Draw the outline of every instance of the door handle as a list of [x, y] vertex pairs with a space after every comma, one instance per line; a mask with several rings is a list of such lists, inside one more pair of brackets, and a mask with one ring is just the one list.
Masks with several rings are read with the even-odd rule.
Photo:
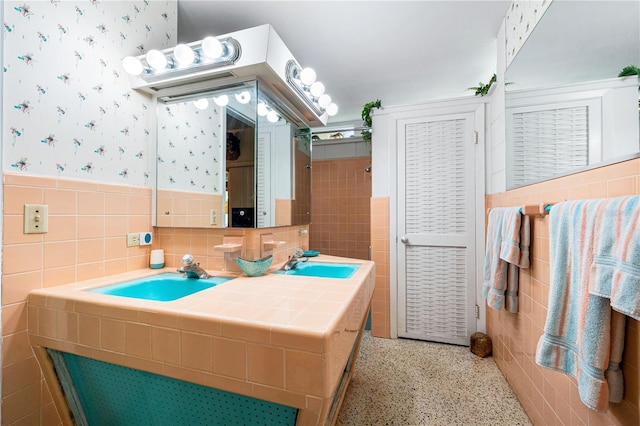
[[409, 242], [409, 240], [407, 236], [402, 236], [400, 240], [403, 244], [408, 244]]

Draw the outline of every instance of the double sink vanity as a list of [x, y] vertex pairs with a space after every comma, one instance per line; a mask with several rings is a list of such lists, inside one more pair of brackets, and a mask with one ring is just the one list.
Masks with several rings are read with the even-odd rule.
[[[282, 263], [258, 278], [227, 271], [206, 271], [201, 279], [183, 277], [170, 268], [143, 270], [31, 291], [28, 298], [28, 336], [64, 425], [202, 424], [282, 424], [313, 425], [334, 423], [352, 371], [374, 290], [375, 270], [374, 262], [321, 255], [286, 273], [277, 272]], [[243, 229], [236, 234], [247, 236], [245, 243], [214, 246], [224, 253], [224, 269], [234, 266], [233, 258], [284, 257], [287, 245], [308, 245], [306, 225], [310, 224], [311, 176], [311, 128], [326, 125], [329, 113], [337, 109], [328, 95], [310, 95], [312, 82], [302, 78], [303, 70], [271, 26], [265, 25], [180, 46], [199, 59], [179, 67], [155, 68], [148, 54], [124, 59], [141, 66], [131, 71], [131, 88], [150, 94], [156, 106], [157, 159], [153, 225], [157, 228], [214, 230], [226, 235], [225, 228], [286, 228], [281, 242]], [[153, 52], [173, 60], [179, 47]], [[209, 57], [211, 41], [223, 45], [221, 54]]]
[[[287, 421], [278, 424], [316, 425], [334, 422], [351, 374], [374, 289], [375, 267], [373, 262], [321, 255], [305, 263], [311, 272], [275, 273], [280, 265], [274, 266], [266, 275], [255, 277], [212, 271], [207, 271], [214, 277], [208, 280], [185, 278], [169, 269], [145, 270], [33, 291], [28, 298], [29, 337], [64, 423], [80, 422], [64, 382], [72, 382], [56, 360], [58, 353], [99, 362], [101, 368], [124, 367], [126, 376], [140, 372], [173, 381], [181, 386], [198, 386], [204, 390], [214, 389], [234, 398], [247, 397], [251, 401], [275, 405], [278, 418], [282, 409], [294, 410]], [[147, 389], [127, 389], [122, 384], [113, 392], [101, 384], [98, 389], [88, 389], [86, 383], [102, 383], [91, 376], [93, 368], [85, 367], [85, 384], [76, 385], [77, 398], [86, 405], [87, 401], [100, 400], [101, 407], [84, 407], [85, 415], [90, 420], [92, 409], [106, 422], [121, 421], [116, 417], [127, 411], [108, 401], [112, 394], [144, 394]], [[136, 414], [144, 412], [141, 405], [164, 406], [175, 404], [170, 411], [177, 414], [185, 409], [173, 394], [166, 402], [158, 402], [158, 396], [147, 396], [137, 403]], [[153, 287], [194, 287], [194, 292], [164, 301], [145, 298], [165, 298], [164, 292], [157, 293]], [[326, 275], [332, 266], [355, 267], [349, 278], [332, 278], [312, 275]], [[110, 288], [117, 290], [136, 283], [147, 289], [134, 296], [108, 294]], [[216, 421], [227, 424], [234, 419], [223, 418]], [[140, 383], [124, 378], [121, 383]], [[129, 413], [126, 422], [134, 421]], [[195, 408], [187, 408], [191, 416]]]

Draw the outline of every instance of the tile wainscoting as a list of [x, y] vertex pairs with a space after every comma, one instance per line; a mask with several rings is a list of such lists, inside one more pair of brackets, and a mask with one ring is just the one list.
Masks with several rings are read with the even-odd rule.
[[[233, 269], [236, 262], [225, 262], [224, 252], [215, 251], [214, 246], [222, 243], [225, 236], [244, 237], [243, 256], [250, 258], [261, 256], [261, 234], [272, 234], [273, 241], [285, 241], [274, 249], [274, 263], [283, 262], [296, 246], [308, 249], [308, 233], [301, 232], [306, 226], [293, 226], [263, 229], [240, 229], [155, 228], [152, 246], [126, 247], [126, 233], [152, 231], [152, 188], [61, 178], [4, 173], [4, 216], [2, 290], [2, 424], [25, 424], [58, 425], [60, 421], [28, 340], [26, 298], [31, 290], [54, 286], [148, 268], [150, 249], [164, 248], [166, 266], [179, 268], [182, 255], [191, 252], [202, 266], [210, 270]], [[24, 204], [48, 204], [49, 232], [45, 234], [26, 234], [22, 233]]]
[[[568, 376], [541, 367], [534, 363], [537, 342], [543, 331], [547, 313], [549, 289], [549, 217], [532, 217], [531, 268], [520, 271], [519, 313], [515, 314], [487, 309], [487, 331], [493, 341], [493, 356], [534, 424], [547, 424], [630, 425], [639, 423], [639, 401], [640, 377], [638, 372], [640, 348], [640, 329], [637, 321], [628, 318], [623, 363], [623, 370], [625, 378], [625, 398], [622, 404], [611, 404], [608, 410], [602, 413], [590, 410], [579, 399], [576, 381]], [[486, 200], [487, 208], [558, 202], [577, 199], [606, 198], [639, 194], [640, 185], [640, 158], [488, 196]]]

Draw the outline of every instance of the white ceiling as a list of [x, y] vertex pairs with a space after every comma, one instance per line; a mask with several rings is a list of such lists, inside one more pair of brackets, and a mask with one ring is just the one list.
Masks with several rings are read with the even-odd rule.
[[510, 1], [305, 1], [246, 1], [178, 0], [178, 42], [189, 42], [199, 40], [209, 35], [219, 35], [263, 24], [271, 24], [301, 65], [313, 67], [329, 93], [340, 108], [338, 115], [331, 118], [329, 124], [359, 119], [363, 104], [379, 98], [384, 106], [403, 105], [437, 99], [474, 95], [467, 88], [489, 80], [496, 68], [496, 36]]

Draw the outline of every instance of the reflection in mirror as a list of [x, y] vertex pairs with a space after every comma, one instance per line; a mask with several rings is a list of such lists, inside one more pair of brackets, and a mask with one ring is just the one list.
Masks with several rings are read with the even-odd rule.
[[530, 36], [509, 66], [506, 73], [506, 115], [507, 187], [512, 188], [637, 155], [640, 149], [638, 102], [638, 76], [617, 77], [623, 67], [640, 64], [640, 3], [635, 1], [610, 2], [606, 1], [579, 2], [554, 0], [549, 6]]
[[[159, 100], [158, 112], [156, 224], [161, 227], [221, 228], [226, 227], [266, 227], [308, 224], [310, 207], [310, 152], [301, 154], [298, 141], [293, 135], [299, 130], [292, 125], [274, 101], [260, 91], [255, 80], [231, 87], [187, 96], [167, 101]], [[298, 161], [303, 161], [305, 168], [297, 166]]]
[[251, 89], [245, 88], [232, 94], [226, 94], [229, 100], [226, 107], [225, 124], [225, 133], [226, 137], [225, 150], [225, 219], [224, 225], [232, 227], [252, 228], [256, 226], [255, 211], [255, 168], [256, 164], [255, 153], [255, 134], [257, 129], [255, 113], [256, 109], [257, 89], [254, 85]]

